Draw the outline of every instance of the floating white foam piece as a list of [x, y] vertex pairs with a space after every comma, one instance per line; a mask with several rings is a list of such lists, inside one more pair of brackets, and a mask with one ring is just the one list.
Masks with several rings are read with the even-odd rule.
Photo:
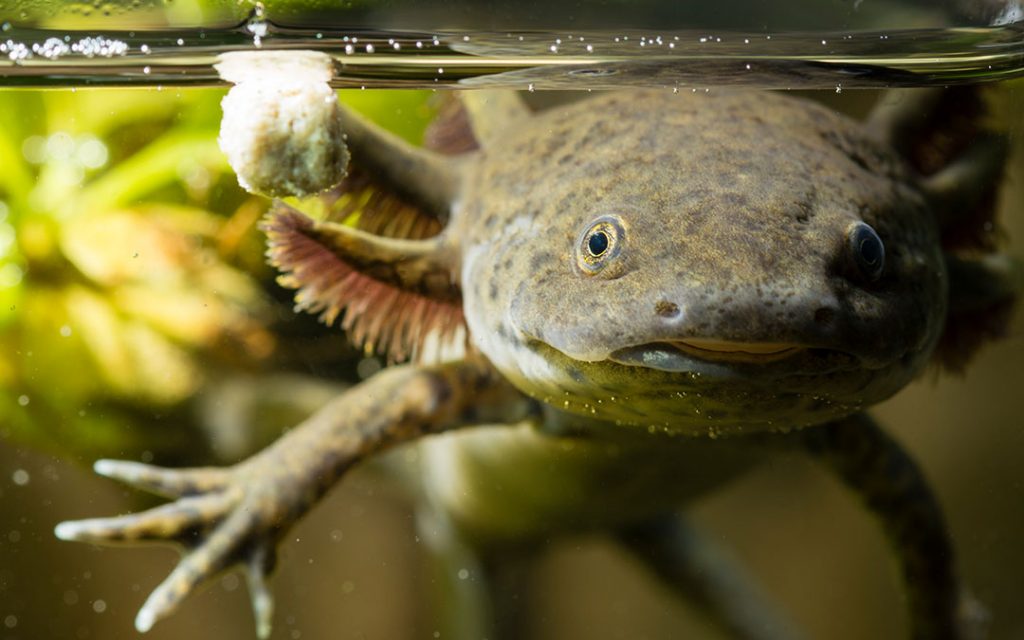
[[334, 187], [344, 178], [350, 157], [344, 138], [341, 109], [334, 91], [328, 83], [334, 76], [333, 61], [326, 53], [313, 51], [247, 51], [222, 54], [215, 67], [222, 78], [235, 84], [221, 103], [223, 113], [219, 142], [242, 187], [253, 193], [274, 197], [311, 195]]

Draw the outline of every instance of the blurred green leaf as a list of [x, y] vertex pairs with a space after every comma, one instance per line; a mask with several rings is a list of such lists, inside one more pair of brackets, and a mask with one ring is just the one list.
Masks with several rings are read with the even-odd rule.
[[106, 173], [83, 189], [80, 195], [81, 200], [75, 205], [86, 211], [107, 207], [116, 207], [137, 200], [170, 183], [179, 182], [192, 170], [201, 168], [222, 172], [230, 169], [216, 142], [208, 132], [194, 131], [174, 131], [162, 137]]

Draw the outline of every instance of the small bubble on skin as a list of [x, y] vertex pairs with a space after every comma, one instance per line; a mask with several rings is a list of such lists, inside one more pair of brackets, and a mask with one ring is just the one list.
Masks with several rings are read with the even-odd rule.
[[23, 407], [27, 406], [30, 402], [30, 398], [26, 395], [20, 395], [18, 398], [18, 402], [19, 406]]
[[59, 332], [62, 337], [69, 337], [72, 335], [72, 331], [71, 327], [67, 325], [62, 325]]
[[92, 607], [93, 611], [97, 613], [102, 613], [106, 610], [107, 606], [104, 600], [98, 599], [92, 603]]
[[347, 595], [355, 591], [355, 583], [350, 580], [346, 580], [341, 584], [341, 589], [342, 593]]
[[233, 573], [229, 573], [222, 578], [220, 582], [222, 588], [226, 591], [231, 592], [237, 590], [240, 585], [239, 577]]
[[12, 614], [5, 617], [4, 620], [4, 624], [8, 629], [12, 629], [17, 626], [18, 620], [16, 616]]
[[465, 580], [469, 578], [469, 572], [467, 569], [463, 568], [458, 571], [458, 578], [461, 580]]
[[69, 589], [63, 593], [63, 600], [66, 605], [72, 606], [78, 604], [79, 598], [77, 592]]
[[30, 481], [30, 474], [26, 470], [22, 469], [16, 469], [12, 474], [11, 478], [13, 483], [18, 486], [26, 486]]

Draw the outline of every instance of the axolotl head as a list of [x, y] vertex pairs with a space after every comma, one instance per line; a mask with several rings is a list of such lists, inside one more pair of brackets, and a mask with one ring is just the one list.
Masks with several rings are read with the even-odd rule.
[[725, 94], [684, 98], [661, 93], [613, 94], [536, 117], [490, 151], [473, 173], [458, 215], [465, 238], [462, 274], [466, 319], [477, 347], [522, 390], [560, 409], [601, 420], [686, 433], [722, 432], [809, 426], [860, 410], [895, 393], [925, 367], [942, 329], [946, 306], [946, 273], [935, 218], [897, 154], [874, 140], [858, 125], [813, 104], [769, 94]]

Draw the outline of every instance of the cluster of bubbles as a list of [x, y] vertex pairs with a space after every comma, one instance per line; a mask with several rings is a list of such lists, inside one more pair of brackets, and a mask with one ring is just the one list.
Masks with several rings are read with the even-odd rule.
[[98, 36], [84, 37], [72, 42], [71, 37], [66, 34], [63, 38], [51, 37], [42, 42], [34, 43], [30, 45], [10, 39], [0, 42], [0, 55], [5, 55], [16, 64], [35, 57], [40, 57], [50, 60], [57, 60], [69, 54], [73, 54], [89, 58], [99, 57], [112, 58], [126, 55], [130, 49], [125, 41]]

